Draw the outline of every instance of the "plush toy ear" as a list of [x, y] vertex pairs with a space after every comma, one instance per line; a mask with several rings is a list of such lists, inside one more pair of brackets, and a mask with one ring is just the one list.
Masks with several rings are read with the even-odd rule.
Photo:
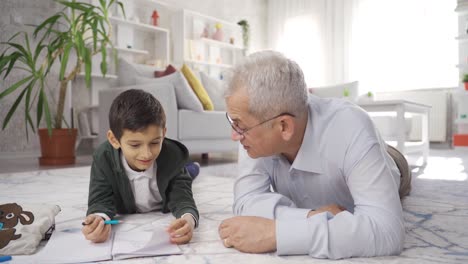
[[[21, 212], [19, 216], [18, 216], [20, 220], [21, 224], [25, 225], [29, 225], [29, 224], [33, 223], [34, 219], [34, 215], [30, 212], [28, 211], [25, 211]], [[29, 220], [24, 217], [23, 214], [28, 217], [29, 217]]]

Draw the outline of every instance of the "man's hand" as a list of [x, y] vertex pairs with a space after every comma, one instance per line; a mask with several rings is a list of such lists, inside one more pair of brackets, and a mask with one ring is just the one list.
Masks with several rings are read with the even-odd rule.
[[95, 243], [100, 243], [104, 242], [110, 237], [111, 231], [111, 225], [106, 225], [104, 224], [104, 220], [101, 216], [90, 214], [92, 215], [88, 215], [84, 221], [85, 224], [82, 229], [82, 232], [87, 240], [89, 240]]
[[309, 212], [307, 217], [310, 217], [316, 214], [328, 211], [334, 215], [335, 215], [347, 209], [339, 205], [335, 204], [331, 204], [319, 208], [315, 210]]
[[276, 251], [276, 229], [275, 221], [266, 218], [249, 216], [237, 216], [224, 220], [219, 227], [219, 234], [225, 247], [233, 247], [242, 252], [253, 253], [262, 253]]
[[[168, 231], [170, 235], [170, 239], [171, 243], [180, 244], [184, 244], [189, 242], [193, 236], [194, 224], [191, 223], [194, 221], [190, 221], [184, 218], [180, 218], [175, 220], [170, 224], [170, 225], [167, 230]], [[189, 215], [187, 215], [187, 217], [192, 217]]]

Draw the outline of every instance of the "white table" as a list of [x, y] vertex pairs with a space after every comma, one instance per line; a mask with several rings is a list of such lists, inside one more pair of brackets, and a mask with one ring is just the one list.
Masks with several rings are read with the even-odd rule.
[[[374, 112], [396, 112], [396, 117], [398, 129], [397, 130], [396, 143], [387, 141], [388, 144], [393, 145], [402, 153], [405, 154], [416, 152], [422, 153], [423, 157], [423, 164], [426, 164], [429, 153], [429, 139], [428, 135], [429, 131], [429, 113], [432, 106], [412, 102], [404, 100], [376, 100], [378, 101], [361, 102], [357, 104], [369, 113]], [[422, 116], [422, 123], [421, 127], [422, 131], [421, 136], [421, 141], [414, 142], [414, 141], [409, 142], [406, 138], [406, 130], [405, 113], [418, 114]]]

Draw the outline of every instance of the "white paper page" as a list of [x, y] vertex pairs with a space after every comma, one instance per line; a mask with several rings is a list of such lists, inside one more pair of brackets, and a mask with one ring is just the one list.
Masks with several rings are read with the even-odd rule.
[[176, 244], [171, 244], [169, 235], [163, 227], [153, 227], [155, 228], [153, 232], [138, 231], [118, 232], [116, 233], [112, 250], [112, 254], [115, 260], [131, 258], [137, 257], [154, 256], [169, 255], [182, 254], [180, 249]]
[[37, 263], [72, 263], [89, 262], [107, 260], [111, 260], [112, 243], [113, 237], [111, 236], [105, 243], [93, 243], [85, 239], [84, 235], [81, 232], [81, 228], [74, 228], [61, 231], [55, 230], [46, 245], [35, 257], [39, 262]]

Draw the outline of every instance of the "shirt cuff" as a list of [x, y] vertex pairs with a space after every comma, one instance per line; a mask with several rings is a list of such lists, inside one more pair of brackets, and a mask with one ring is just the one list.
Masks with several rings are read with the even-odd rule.
[[287, 219], [295, 219], [297, 220], [302, 219], [306, 219], [311, 209], [298, 208], [286, 206], [277, 206], [275, 209], [275, 218], [276, 220]]
[[93, 213], [93, 215], [96, 215], [101, 217], [105, 219], [106, 220], [111, 220], [111, 218], [104, 213]]
[[[197, 221], [195, 217], [195, 216], [190, 213], [186, 213], [181, 216], [181, 218], [187, 219], [186, 220], [191, 224], [193, 229], [195, 229], [196, 226], [197, 228]], [[185, 217], [186, 215], [192, 217]]]
[[[285, 219], [277, 220], [276, 223], [277, 251], [277, 255], [303, 255], [308, 254], [311, 249], [317, 250], [320, 252], [327, 252], [328, 242], [322, 240], [328, 240], [328, 216], [326, 211], [315, 215], [309, 218], [305, 217], [302, 219], [295, 219], [289, 220]], [[318, 248], [323, 247], [322, 250]]]

